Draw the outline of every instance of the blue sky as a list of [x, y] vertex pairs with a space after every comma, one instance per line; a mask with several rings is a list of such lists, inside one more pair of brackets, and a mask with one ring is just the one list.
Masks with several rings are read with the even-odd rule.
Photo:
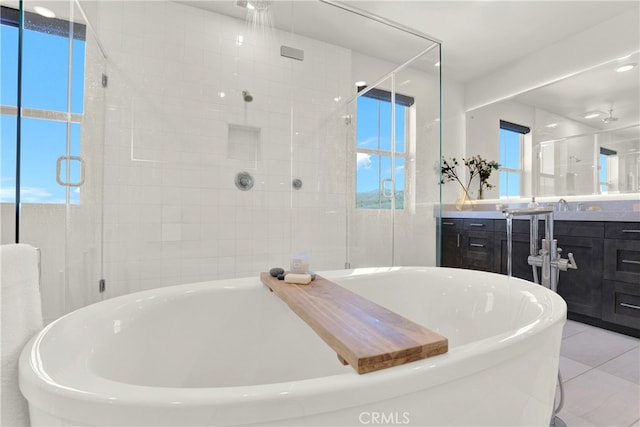
[[[56, 183], [56, 159], [67, 154], [67, 122], [23, 117], [21, 137], [21, 201], [27, 203], [66, 203], [66, 188]], [[22, 102], [23, 108], [67, 113], [69, 39], [36, 31], [24, 30], [22, 77], [23, 81]], [[0, 67], [1, 82], [0, 91], [0, 103], [4, 106], [17, 106], [17, 70], [18, 28], [5, 25], [0, 25], [0, 46], [1, 50]], [[3, 115], [0, 119], [0, 136], [2, 140], [0, 163], [0, 202], [15, 202], [16, 117]], [[73, 40], [71, 113], [83, 113], [85, 45], [83, 40]], [[80, 123], [71, 123], [69, 127], [71, 147], [69, 155], [80, 156]], [[79, 180], [77, 162], [71, 162], [69, 181], [74, 182]], [[79, 198], [78, 188], [70, 188], [70, 203], [77, 203]], [[66, 160], [61, 165], [63, 179], [65, 179]]]
[[[502, 168], [521, 169], [521, 143], [520, 145], [521, 134], [505, 129], [500, 129], [500, 157], [498, 162]], [[500, 171], [499, 176], [499, 193], [500, 197], [515, 197], [520, 195], [520, 181], [521, 175], [516, 173], [505, 171]]]
[[[357, 148], [363, 149], [391, 151], [391, 104], [363, 96], [358, 99], [357, 128]], [[357, 173], [356, 191], [359, 193], [379, 190], [381, 179], [390, 179], [392, 175], [390, 156], [379, 155], [365, 152], [358, 152], [356, 161]], [[403, 153], [405, 149], [405, 107], [401, 105], [396, 105], [396, 152]], [[404, 190], [404, 159], [396, 156], [396, 193]], [[390, 194], [390, 187], [388, 183], [385, 191]]]

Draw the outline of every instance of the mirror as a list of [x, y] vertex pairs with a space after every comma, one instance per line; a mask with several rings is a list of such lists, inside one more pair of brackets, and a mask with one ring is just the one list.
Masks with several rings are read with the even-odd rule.
[[[617, 58], [549, 84], [467, 113], [467, 145], [476, 141], [494, 141], [499, 144], [499, 121], [503, 120], [529, 127], [532, 131], [521, 136], [521, 176], [519, 188], [505, 187], [493, 190], [489, 197], [494, 198], [517, 197], [602, 195], [640, 192], [640, 82], [639, 52], [636, 52], [623, 58]], [[503, 151], [495, 148], [495, 154]]]

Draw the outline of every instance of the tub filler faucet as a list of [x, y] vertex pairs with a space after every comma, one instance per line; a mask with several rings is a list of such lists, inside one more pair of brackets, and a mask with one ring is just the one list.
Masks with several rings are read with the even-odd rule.
[[[528, 264], [532, 266], [534, 282], [542, 285], [557, 293], [557, 287], [560, 270], [565, 271], [578, 268], [572, 253], [568, 253], [568, 260], [561, 257], [562, 249], [557, 246], [557, 240], [553, 238], [553, 217], [554, 207], [534, 207], [530, 208], [509, 208], [502, 211], [507, 223], [507, 261], [508, 277], [512, 277], [512, 217], [517, 216], [529, 217], [530, 223], [530, 254], [527, 259]], [[558, 406], [553, 408], [553, 412], [549, 427], [566, 427], [566, 423], [557, 416], [563, 406], [564, 400], [564, 392], [563, 383], [560, 371], [558, 371], [558, 382], [560, 399]], [[545, 226], [545, 237], [541, 243], [541, 250], [537, 248], [538, 220], [540, 216], [544, 216]], [[538, 280], [537, 267], [541, 267], [541, 278]]]
[[[556, 292], [558, 283], [560, 270], [565, 271], [578, 268], [572, 253], [569, 253], [567, 259], [561, 257], [562, 249], [558, 247], [557, 241], [553, 235], [554, 222], [553, 217], [553, 207], [535, 207], [531, 208], [509, 208], [502, 211], [507, 221], [507, 264], [508, 276], [512, 277], [512, 244], [511, 240], [512, 232], [512, 218], [516, 216], [522, 216], [529, 217], [530, 221], [530, 254], [527, 259], [528, 264], [532, 266], [534, 281]], [[541, 242], [541, 247], [539, 250], [537, 245], [538, 227], [538, 220], [541, 215], [544, 219], [545, 223], [545, 237]], [[540, 280], [538, 279], [537, 268], [541, 268]]]

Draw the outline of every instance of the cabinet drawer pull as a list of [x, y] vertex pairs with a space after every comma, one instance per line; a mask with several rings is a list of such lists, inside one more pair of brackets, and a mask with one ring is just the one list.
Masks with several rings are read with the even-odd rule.
[[630, 229], [623, 229], [622, 232], [625, 233], [640, 233], [640, 230]]
[[472, 243], [470, 243], [470, 246], [474, 247], [478, 247], [482, 248], [486, 247], [482, 244]]
[[458, 233], [457, 236], [457, 246], [459, 249], [460, 245], [460, 233]]
[[455, 225], [455, 223], [451, 222], [442, 222], [443, 225]]
[[470, 223], [469, 225], [472, 227], [484, 227], [485, 225], [486, 224], [478, 223]]
[[639, 310], [640, 310], [640, 306], [635, 305], [622, 302], [622, 303], [619, 304], [620, 306], [634, 309]]
[[628, 260], [624, 259], [620, 261], [623, 263], [630, 264], [640, 265], [640, 261], [632, 260]]

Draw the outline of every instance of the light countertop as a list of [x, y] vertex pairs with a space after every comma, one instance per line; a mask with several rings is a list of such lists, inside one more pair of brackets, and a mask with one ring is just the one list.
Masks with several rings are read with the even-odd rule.
[[[556, 200], [552, 201], [543, 200], [538, 203], [538, 207], [547, 207], [551, 206], [555, 209], [553, 214], [554, 220], [567, 221], [603, 221], [640, 222], [640, 198], [633, 198], [629, 200], [608, 200], [596, 199], [575, 201], [567, 198], [566, 211], [560, 211]], [[527, 207], [529, 203], [498, 200], [481, 200], [465, 206], [460, 210], [453, 204], [442, 204], [442, 212], [437, 205], [433, 216], [451, 218], [471, 218], [504, 219], [502, 210], [506, 208], [520, 208]]]

